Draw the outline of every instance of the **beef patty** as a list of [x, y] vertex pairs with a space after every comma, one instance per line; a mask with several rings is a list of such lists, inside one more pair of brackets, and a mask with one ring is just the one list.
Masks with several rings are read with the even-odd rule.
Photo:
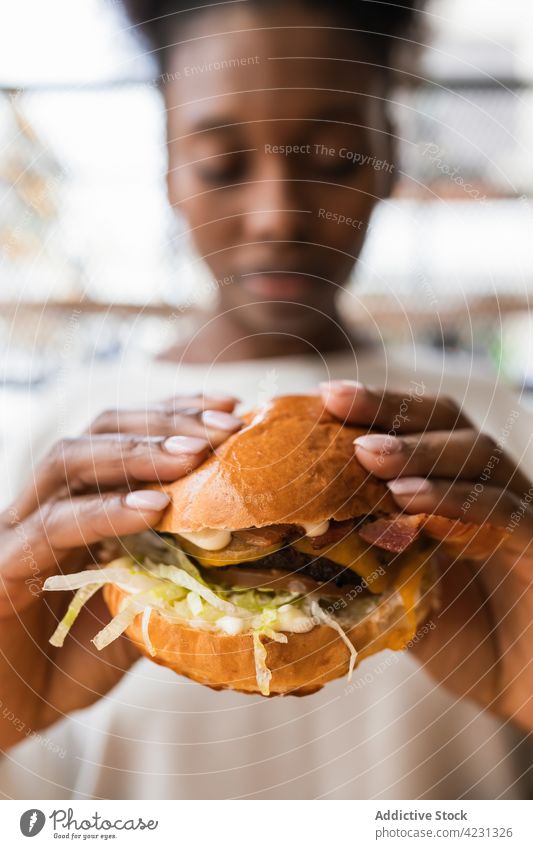
[[234, 566], [204, 569], [204, 574], [208, 572], [210, 580], [223, 579], [225, 575], [242, 567], [249, 571], [279, 570], [289, 573], [294, 576], [305, 575], [320, 583], [332, 583], [338, 587], [347, 586], [358, 586], [362, 585], [362, 580], [355, 572], [336, 563], [326, 558], [314, 556], [298, 551], [289, 545], [257, 560], [239, 563]]

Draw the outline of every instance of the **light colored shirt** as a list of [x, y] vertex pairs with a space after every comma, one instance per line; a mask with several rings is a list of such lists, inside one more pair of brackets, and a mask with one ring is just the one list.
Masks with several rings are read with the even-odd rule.
[[[456, 698], [435, 682], [406, 652], [383, 652], [360, 663], [350, 684], [340, 679], [312, 696], [268, 699], [226, 691], [211, 691], [147, 660], [140, 660], [100, 703], [69, 716], [8, 752], [0, 765], [0, 792], [13, 798], [255, 798], [522, 798], [529, 794], [523, 777], [528, 757], [518, 730], [467, 700]], [[429, 351], [377, 350], [358, 355], [334, 354], [325, 360], [296, 357], [210, 365], [184, 365], [141, 360], [112, 367], [100, 365], [62, 376], [53, 390], [25, 400], [20, 420], [4, 421], [2, 452], [5, 507], [31, 473], [31, 468], [58, 437], [77, 434], [105, 407], [143, 406], [175, 394], [206, 392], [233, 393], [244, 399], [243, 409], [274, 395], [314, 389], [319, 379], [350, 378], [410, 395], [447, 393], [458, 401], [476, 425], [499, 439], [529, 474], [533, 471], [532, 416], [493, 374], [476, 374], [468, 357], [451, 358]]]

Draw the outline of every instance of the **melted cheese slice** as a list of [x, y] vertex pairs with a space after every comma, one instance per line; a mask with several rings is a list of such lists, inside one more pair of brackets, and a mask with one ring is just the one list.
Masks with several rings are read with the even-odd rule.
[[354, 530], [339, 542], [327, 545], [320, 549], [313, 548], [311, 539], [303, 538], [293, 543], [293, 548], [315, 557], [322, 556], [342, 566], [349, 568], [368, 582], [368, 589], [373, 593], [382, 593], [387, 587], [388, 582], [386, 574], [380, 574], [382, 567], [375, 552], [369, 544], [361, 539], [358, 533]]
[[[359, 537], [357, 531], [353, 530], [342, 540], [320, 549], [313, 548], [312, 541], [309, 537], [303, 537], [292, 544], [295, 549], [314, 557], [323, 556], [341, 566], [352, 570], [367, 582], [368, 590], [375, 594], [383, 593], [390, 584], [390, 578], [386, 573], [380, 574], [383, 568], [373, 547]], [[419, 597], [421, 580], [427, 558], [431, 555], [429, 549], [421, 550], [415, 548], [404, 553], [395, 563], [393, 568], [396, 573], [395, 585], [402, 599], [406, 613], [407, 630], [403, 631], [397, 647], [402, 648], [415, 635], [417, 626], [415, 609]], [[280, 548], [282, 544], [260, 547], [245, 545], [235, 537], [227, 547], [219, 551], [208, 551], [196, 545], [189, 539], [178, 535], [183, 550], [194, 557], [204, 567], [222, 567], [257, 560]]]
[[408, 552], [403, 556], [401, 565], [395, 581], [395, 585], [404, 605], [407, 624], [407, 632], [403, 646], [415, 637], [417, 626], [416, 608], [420, 595], [420, 587], [425, 565], [431, 556], [430, 549]]

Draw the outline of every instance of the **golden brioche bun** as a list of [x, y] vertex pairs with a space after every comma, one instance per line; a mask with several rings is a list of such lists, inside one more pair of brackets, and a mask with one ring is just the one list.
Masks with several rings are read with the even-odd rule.
[[[197, 469], [174, 483], [153, 487], [167, 492], [172, 500], [156, 530], [183, 534], [209, 528], [233, 531], [282, 524], [318, 524], [327, 519], [342, 521], [367, 514], [396, 520], [400, 513], [385, 484], [365, 471], [355, 458], [353, 440], [367, 431], [339, 422], [325, 408], [320, 396], [294, 395], [274, 398], [258, 411], [244, 415], [245, 427], [229, 438]], [[150, 617], [149, 636], [156, 655], [151, 655], [143, 637], [141, 613], [126, 631], [139, 650], [153, 661], [214, 689], [231, 689], [256, 694], [260, 692], [256, 677], [253, 637], [250, 633], [233, 636], [169, 622], [155, 608]], [[339, 606], [337, 619], [358, 653], [358, 661], [383, 649], [402, 649], [412, 639], [418, 625], [428, 617], [434, 600], [432, 558], [428, 549], [415, 550], [403, 556], [414, 580], [413, 584], [400, 573], [375, 605], [357, 607], [359, 618], [346, 621]], [[321, 622], [305, 633], [287, 633], [287, 644], [263, 638], [267, 654], [266, 663], [271, 672], [270, 695], [312, 693], [349, 670], [350, 651], [335, 629]], [[456, 556], [480, 557], [492, 552], [506, 535], [503, 529], [464, 523], [443, 517], [423, 515], [400, 517], [399, 526], [415, 528]], [[116, 586], [108, 585], [103, 592], [112, 615], [117, 615], [129, 595]], [[380, 533], [380, 522], [370, 526]]]
[[362, 467], [354, 456], [353, 440], [367, 431], [341, 423], [328, 412], [319, 396], [292, 395], [276, 397], [259, 410], [244, 415], [245, 427], [225, 441], [202, 465], [187, 476], [173, 483], [155, 486], [171, 496], [171, 502], [157, 527], [159, 531], [174, 533], [198, 531], [205, 528], [233, 530], [287, 523], [318, 523], [326, 519], [344, 520], [368, 513], [382, 515], [396, 512], [397, 508], [386, 486]]
[[[201, 630], [169, 622], [153, 609], [150, 621], [149, 636], [156, 655], [150, 654], [144, 641], [141, 626], [142, 614], [138, 615], [126, 631], [141, 653], [154, 661], [215, 690], [230, 689], [258, 695], [252, 635], [244, 634], [233, 636]], [[266, 662], [271, 672], [270, 695], [292, 694], [301, 696], [313, 693], [330, 681], [346, 674], [348, 670], [350, 655], [347, 647], [333, 628], [322, 624], [305, 633], [290, 633], [286, 644], [262, 638], [267, 652]], [[407, 613], [400, 593], [393, 588], [381, 596], [379, 605], [345, 632], [358, 652], [357, 662], [386, 648], [398, 650], [404, 648], [412, 638], [417, 626], [429, 617], [434, 597], [430, 591], [421, 593], [411, 613]], [[104, 597], [112, 615], [116, 615], [130, 596], [114, 585], [104, 587]], [[424, 567], [422, 585], [432, 582], [432, 568], [430, 560]]]

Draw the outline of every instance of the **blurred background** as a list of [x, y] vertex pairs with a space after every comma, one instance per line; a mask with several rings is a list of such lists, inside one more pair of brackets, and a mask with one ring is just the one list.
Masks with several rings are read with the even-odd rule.
[[[118, 4], [101, 0], [22, 0], [1, 6], [0, 17], [0, 382], [7, 390], [39, 390], [60, 374], [67, 345], [70, 359], [78, 362], [113, 361], [127, 353], [141, 357], [170, 345], [169, 333], [190, 334], [202, 305], [198, 280], [206, 273], [167, 206], [165, 192], [164, 109], [157, 87], [157, 69], [120, 16]], [[533, 292], [533, 3], [529, 0], [433, 0], [426, 9], [422, 56], [408, 55], [391, 107], [400, 143], [399, 179], [394, 197], [378, 208], [349, 293], [342, 306], [353, 325], [362, 325], [370, 309], [381, 334], [392, 340], [420, 339], [470, 363], [471, 356], [503, 373], [510, 384], [533, 396], [533, 326], [529, 317], [529, 299]], [[173, 309], [178, 319], [167, 321]]]

